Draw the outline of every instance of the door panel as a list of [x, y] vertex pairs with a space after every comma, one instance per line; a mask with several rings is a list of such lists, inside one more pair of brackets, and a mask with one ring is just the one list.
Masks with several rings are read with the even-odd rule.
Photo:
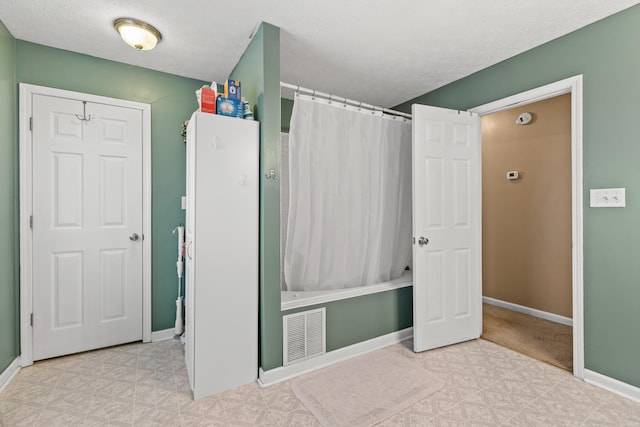
[[470, 251], [467, 249], [458, 249], [453, 251], [454, 261], [455, 283], [455, 301], [454, 318], [458, 319], [464, 317], [471, 315], [470, 306], [471, 306], [470, 295], [472, 294], [470, 272]]
[[100, 270], [105, 273], [100, 275], [100, 281], [101, 299], [102, 303], [100, 321], [126, 318], [126, 290], [127, 286], [126, 273], [126, 249], [122, 249], [109, 249], [100, 251]]
[[479, 116], [461, 112], [419, 105], [413, 105], [413, 179], [414, 279], [414, 351], [422, 351], [479, 337], [481, 330], [481, 223], [480, 127]]
[[131, 233], [142, 235], [142, 111], [138, 109], [86, 102], [86, 111], [82, 101], [35, 94], [32, 100], [33, 129], [32, 134], [33, 172], [33, 359], [38, 360], [138, 340], [142, 338], [142, 240], [129, 240]]
[[69, 252], [65, 253], [52, 253], [52, 257], [54, 269], [53, 283], [52, 284], [54, 289], [52, 302], [54, 322], [53, 329], [82, 325], [83, 321], [83, 316], [82, 303], [83, 297], [82, 274], [84, 262], [83, 261], [83, 252]]
[[126, 194], [124, 190], [124, 186], [127, 181], [126, 171], [127, 171], [126, 157], [100, 156], [100, 193], [101, 197], [100, 204], [100, 224], [102, 227], [115, 226], [125, 226], [126, 221], [125, 214], [125, 209], [127, 205]]
[[53, 187], [52, 202], [53, 206], [52, 209], [55, 214], [53, 228], [57, 229], [70, 228], [78, 228], [82, 227], [83, 221], [83, 196], [82, 187], [83, 165], [83, 156], [72, 153], [52, 153], [53, 161], [53, 174], [52, 179]]

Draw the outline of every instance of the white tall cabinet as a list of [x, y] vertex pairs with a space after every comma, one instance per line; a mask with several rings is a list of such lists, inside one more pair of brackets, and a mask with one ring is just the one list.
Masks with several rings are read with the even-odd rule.
[[185, 358], [190, 385], [195, 399], [255, 381], [258, 370], [258, 255], [259, 141], [259, 124], [253, 121], [197, 112], [192, 116], [187, 129], [186, 192], [187, 203], [186, 218]]

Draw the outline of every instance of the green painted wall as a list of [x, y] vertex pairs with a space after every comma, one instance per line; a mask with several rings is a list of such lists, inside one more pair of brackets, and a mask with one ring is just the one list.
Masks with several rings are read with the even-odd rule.
[[412, 286], [395, 290], [389, 291], [296, 309], [285, 311], [283, 315], [309, 310], [326, 306], [326, 350], [331, 351], [407, 328], [413, 327], [412, 298]]
[[177, 279], [175, 267], [176, 236], [171, 231], [180, 223], [184, 223], [184, 214], [181, 208], [180, 197], [184, 194], [185, 178], [185, 149], [181, 133], [181, 124], [198, 107], [194, 91], [206, 82], [190, 79], [44, 46], [17, 40], [16, 61], [16, 80], [21, 83], [27, 83], [123, 99], [151, 104], [152, 113], [152, 330], [156, 331], [173, 328], [175, 320], [175, 301], [177, 294]]
[[287, 133], [289, 132], [290, 122], [293, 106], [293, 101], [288, 99], [282, 98], [281, 101], [281, 131]]
[[18, 162], [18, 154], [16, 138], [17, 114], [17, 107], [15, 75], [16, 47], [16, 42], [1, 21], [0, 24], [0, 220], [3, 225], [0, 230], [0, 299], [0, 373], [19, 355], [19, 325], [18, 254], [18, 194], [17, 190]]
[[[637, 51], [640, 38], [640, 5], [629, 9], [410, 101], [398, 107], [408, 112], [412, 103], [427, 104], [464, 110], [578, 74], [584, 74], [584, 119], [583, 132], [584, 164], [584, 273], [585, 367], [640, 388], [640, 329], [640, 261], [640, 146], [638, 126], [640, 91], [640, 56]], [[588, 206], [590, 188], [626, 187], [626, 208], [592, 208]]]
[[266, 370], [282, 366], [282, 333], [280, 309], [279, 215], [279, 181], [275, 179], [265, 179], [265, 172], [273, 168], [278, 171], [280, 131], [280, 28], [263, 22], [229, 78], [241, 80], [243, 96], [255, 107], [254, 114], [260, 123], [260, 256], [260, 366]]

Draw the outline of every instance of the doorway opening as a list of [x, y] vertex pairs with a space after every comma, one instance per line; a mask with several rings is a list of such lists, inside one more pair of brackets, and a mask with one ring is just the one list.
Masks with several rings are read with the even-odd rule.
[[572, 372], [571, 223], [571, 94], [564, 94], [527, 105], [490, 114], [482, 117], [483, 223], [483, 338]]
[[[581, 75], [472, 109], [482, 117], [483, 171], [483, 295], [485, 322], [485, 338], [566, 369], [581, 377], [584, 367], [582, 305], [582, 148], [581, 128], [582, 86]], [[524, 112], [531, 113], [531, 120], [524, 124], [521, 119]]]

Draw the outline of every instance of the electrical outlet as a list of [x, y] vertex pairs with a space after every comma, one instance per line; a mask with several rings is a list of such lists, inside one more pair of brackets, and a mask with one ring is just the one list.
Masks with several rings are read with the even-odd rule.
[[608, 189], [590, 189], [590, 207], [626, 207], [625, 188], [612, 188]]

